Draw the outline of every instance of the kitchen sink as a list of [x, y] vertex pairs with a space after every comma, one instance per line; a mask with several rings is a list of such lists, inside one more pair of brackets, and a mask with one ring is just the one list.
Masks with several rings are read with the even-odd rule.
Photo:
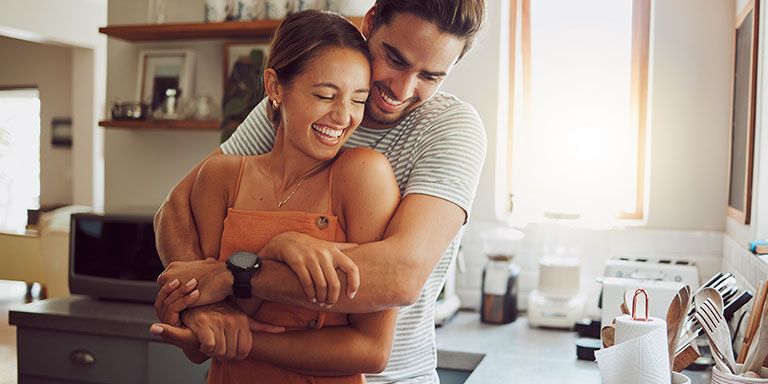
[[440, 384], [460, 384], [465, 382], [485, 356], [485, 354], [452, 351], [438, 350], [437, 372], [440, 379]]

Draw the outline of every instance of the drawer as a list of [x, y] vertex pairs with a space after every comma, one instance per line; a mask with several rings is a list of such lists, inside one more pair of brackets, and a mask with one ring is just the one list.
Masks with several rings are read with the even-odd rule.
[[145, 382], [147, 373], [146, 341], [114, 337], [106, 337], [82, 334], [51, 331], [18, 327], [17, 332], [18, 371], [20, 377], [29, 376], [45, 377], [87, 383], [100, 383], [131, 384]]

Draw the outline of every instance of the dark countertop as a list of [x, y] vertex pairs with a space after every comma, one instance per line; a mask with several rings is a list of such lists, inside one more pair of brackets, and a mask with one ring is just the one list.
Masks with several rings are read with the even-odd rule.
[[[460, 312], [448, 324], [436, 330], [440, 368], [475, 370], [465, 384], [487, 384], [516, 382], [559, 383], [566, 379], [572, 383], [599, 383], [602, 379], [595, 363], [577, 360], [574, 342], [579, 336], [574, 332], [529, 327], [525, 316], [507, 325], [493, 325], [481, 323], [477, 312]], [[9, 323], [16, 326], [151, 340], [162, 340], [148, 332], [149, 327], [155, 320], [154, 308], [148, 304], [100, 300], [78, 295], [70, 297], [44, 300], [12, 308], [9, 312]], [[693, 384], [710, 382], [709, 372], [686, 372]]]

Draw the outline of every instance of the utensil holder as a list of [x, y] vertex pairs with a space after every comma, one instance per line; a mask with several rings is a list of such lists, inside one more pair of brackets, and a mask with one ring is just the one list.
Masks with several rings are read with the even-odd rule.
[[[752, 378], [736, 375], [721, 371], [717, 367], [713, 367], [711, 378], [712, 376], [711, 384], [731, 384], [754, 383], [768, 383], [768, 368], [761, 366], [759, 374], [762, 378]], [[738, 370], [744, 365], [742, 364], [736, 364]]]

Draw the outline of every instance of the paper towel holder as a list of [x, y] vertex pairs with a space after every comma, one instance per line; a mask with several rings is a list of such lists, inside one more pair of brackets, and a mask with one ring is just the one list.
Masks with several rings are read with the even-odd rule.
[[[634, 293], [632, 303], [632, 320], [637, 321], [649, 321], [649, 297], [646, 290], [642, 288], [637, 288]], [[636, 310], [637, 299], [640, 294], [643, 294], [645, 297], [645, 319], [637, 318]]]

